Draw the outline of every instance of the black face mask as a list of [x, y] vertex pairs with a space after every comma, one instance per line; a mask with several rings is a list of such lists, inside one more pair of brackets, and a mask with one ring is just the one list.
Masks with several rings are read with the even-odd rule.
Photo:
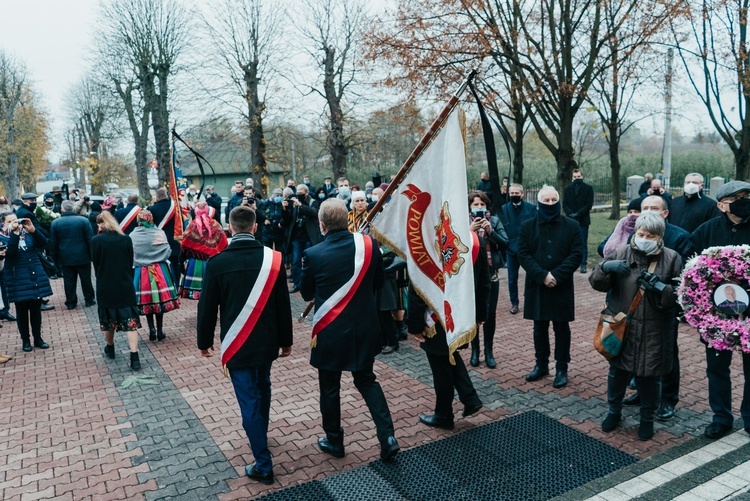
[[514, 204], [518, 204], [522, 201], [522, 197], [517, 195], [513, 195], [509, 197], [511, 202]]
[[744, 198], [740, 198], [729, 204], [730, 213], [734, 215], [743, 219], [750, 217], [750, 199]]
[[583, 182], [583, 179], [581, 178], [577, 179], [573, 179], [573, 183], [580, 184]]
[[37, 202], [31, 202], [28, 206], [31, 211], [34, 211], [37, 207]]
[[300, 202], [304, 202], [306, 199], [307, 195], [303, 194], [298, 194], [297, 197]]
[[551, 221], [555, 219], [560, 216], [561, 210], [561, 206], [559, 201], [552, 205], [549, 205], [541, 203], [538, 204], [538, 208], [539, 216], [545, 221]]
[[47, 208], [52, 208], [54, 206], [54, 202], [52, 201], [45, 201], [44, 204]]

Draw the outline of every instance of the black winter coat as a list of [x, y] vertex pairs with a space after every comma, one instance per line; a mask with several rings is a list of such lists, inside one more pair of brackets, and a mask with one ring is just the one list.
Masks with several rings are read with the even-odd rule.
[[222, 199], [219, 195], [215, 193], [211, 193], [210, 195], [206, 195], [206, 202], [208, 206], [215, 209], [214, 219], [221, 224], [222, 223], [221, 219], [221, 215]]
[[113, 232], [102, 232], [91, 239], [91, 251], [96, 279], [96, 295], [99, 306], [105, 308], [122, 308], [133, 307], [137, 306], [134, 284], [134, 255], [132, 239], [128, 236]]
[[[574, 288], [573, 277], [581, 262], [583, 246], [578, 222], [562, 215], [550, 222], [544, 221], [539, 217], [526, 221], [521, 227], [518, 256], [520, 264], [526, 272], [525, 289], [524, 318], [534, 320], [545, 320], [563, 322], [573, 321], [575, 317]], [[558, 283], [552, 289], [544, 285], [544, 281], [549, 271]]]
[[573, 182], [565, 188], [562, 203], [563, 210], [567, 216], [579, 222], [580, 226], [590, 226], [591, 222], [590, 217], [590, 212], [593, 206], [594, 198], [594, 194], [593, 187], [583, 182], [577, 183]]
[[90, 242], [93, 236], [93, 232], [88, 219], [73, 212], [66, 212], [60, 217], [52, 221], [49, 234], [49, 247], [52, 259], [58, 264], [64, 266], [72, 266], [87, 265], [91, 263]]
[[717, 246], [744, 245], [750, 245], [750, 218], [738, 224], [734, 224], [724, 213], [722, 217], [711, 219], [697, 228], [691, 237], [695, 252], [699, 254], [708, 247]]
[[[290, 201], [288, 206], [282, 213], [283, 226], [289, 229], [286, 246], [291, 251], [291, 242], [297, 240], [307, 240], [311, 242], [311, 245], [315, 245], [322, 240], [318, 218], [318, 213], [319, 203], [308, 196], [301, 206], [297, 207]], [[297, 219], [304, 216], [304, 222], [301, 228], [297, 226]]]
[[502, 222], [509, 240], [507, 252], [514, 255], [518, 254], [518, 240], [522, 223], [537, 216], [537, 209], [533, 204], [526, 202], [521, 202], [517, 208], [510, 202], [502, 206], [501, 217]]
[[6, 253], [5, 266], [3, 270], [3, 277], [9, 302], [15, 302], [37, 300], [53, 295], [48, 277], [38, 257], [38, 251], [45, 249], [46, 239], [38, 230], [32, 233], [27, 233], [25, 237], [26, 250], [19, 249], [20, 236], [12, 232], [9, 237], [0, 235], [0, 240], [8, 246]]
[[[382, 259], [377, 243], [373, 240], [373, 255], [369, 267], [351, 300], [341, 313], [317, 335], [317, 346], [311, 350], [311, 364], [318, 369], [334, 371], [358, 371], [373, 367], [375, 355], [382, 350], [382, 340], [375, 292], [383, 286], [384, 274]], [[316, 311], [353, 276], [355, 247], [353, 235], [345, 229], [328, 233], [322, 242], [304, 251], [302, 267], [301, 294], [306, 301], [315, 300]]]
[[677, 226], [691, 233], [705, 222], [721, 215], [721, 211], [717, 208], [717, 201], [702, 194], [702, 189], [698, 195], [694, 195], [690, 197], [683, 195], [673, 199], [669, 208], [668, 222]]
[[[631, 318], [628, 334], [617, 357], [610, 360], [610, 364], [615, 367], [641, 377], [652, 377], [665, 375], [671, 371], [674, 345], [674, 328], [676, 308], [673, 280], [679, 277], [682, 266], [681, 258], [676, 252], [665, 247], [659, 255], [654, 272], [666, 286], [662, 293], [646, 291], [640, 303]], [[630, 266], [630, 274], [624, 277], [602, 271], [601, 264], [597, 264], [589, 278], [589, 282], [595, 290], [608, 293], [605, 311], [613, 316], [620, 312], [627, 313], [639, 287], [637, 280], [641, 272], [647, 269], [652, 258], [632, 249], [628, 244], [616, 248], [603, 260], [602, 264], [612, 260], [625, 260]]]
[[[203, 280], [203, 287], [198, 306], [197, 331], [197, 343], [199, 349], [207, 349], [214, 345], [216, 320], [220, 316], [220, 337], [222, 341], [230, 327], [240, 313], [258, 277], [263, 260], [263, 245], [256, 240], [242, 240], [232, 242], [225, 250], [208, 260]], [[255, 326], [247, 340], [228, 364], [229, 370], [253, 367], [270, 363], [278, 357], [280, 347], [291, 347], [293, 343], [292, 330], [292, 317], [286, 277], [283, 266], [274, 284], [269, 298]]]
[[[480, 250], [480, 254], [474, 263], [474, 281], [476, 308], [476, 323], [486, 322], [489, 306], [490, 284], [490, 275], [487, 260], [483, 258]], [[408, 332], [412, 334], [419, 334], [425, 332], [426, 326], [424, 321], [426, 312], [428, 308], [423, 300], [416, 292], [414, 288], [410, 283], [408, 291], [408, 311], [407, 324]], [[441, 323], [437, 322], [435, 326], [435, 335], [431, 337], [425, 336], [425, 342], [420, 344], [421, 348], [428, 354], [438, 356], [449, 356], [446, 334]], [[480, 246], [484, 247], [484, 241], [480, 237]]]

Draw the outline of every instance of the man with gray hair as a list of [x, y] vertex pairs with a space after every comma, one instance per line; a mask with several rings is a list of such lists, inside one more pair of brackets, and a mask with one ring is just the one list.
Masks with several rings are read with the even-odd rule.
[[75, 309], [78, 301], [76, 289], [79, 276], [85, 301], [85, 307], [96, 305], [95, 292], [91, 280], [91, 263], [90, 242], [93, 235], [92, 227], [87, 218], [79, 215], [75, 212], [73, 202], [66, 200], [61, 203], [62, 216], [51, 223], [48, 246], [52, 259], [62, 267], [65, 293], [65, 305], [70, 310]]
[[538, 194], [538, 217], [526, 221], [521, 226], [518, 247], [519, 262], [526, 272], [524, 318], [534, 321], [533, 333], [536, 364], [534, 368], [526, 377], [526, 381], [538, 381], [549, 374], [548, 363], [550, 355], [549, 325], [552, 321], [555, 337], [556, 374], [553, 383], [553, 388], [562, 388], [568, 384], [567, 370], [570, 359], [571, 334], [569, 324], [575, 318], [574, 287], [573, 276], [581, 262], [583, 245], [578, 222], [562, 215], [558, 192], [553, 187], [544, 185]]
[[681, 228], [691, 234], [699, 226], [705, 222], [721, 215], [721, 211], [718, 209], [716, 201], [710, 198], [703, 193], [704, 186], [704, 177], [699, 173], [690, 173], [685, 177], [684, 188], [684, 195], [674, 198], [670, 204], [668, 222]]
[[348, 211], [343, 201], [330, 198], [322, 203], [318, 212], [320, 232], [325, 236], [324, 241], [304, 251], [302, 267], [301, 294], [306, 301], [315, 300], [315, 311], [312, 334], [311, 365], [318, 369], [322, 423], [326, 435], [317, 440], [321, 450], [338, 458], [345, 457], [344, 430], [341, 426], [340, 388], [342, 371], [351, 371], [355, 386], [365, 401], [375, 424], [381, 448], [380, 456], [385, 462], [393, 459], [401, 448], [394, 436], [394, 427], [386, 399], [373, 371], [374, 358], [382, 349], [380, 325], [376, 300], [376, 290], [381, 288], [384, 282], [382, 256], [376, 242], [369, 235], [348, 232]]

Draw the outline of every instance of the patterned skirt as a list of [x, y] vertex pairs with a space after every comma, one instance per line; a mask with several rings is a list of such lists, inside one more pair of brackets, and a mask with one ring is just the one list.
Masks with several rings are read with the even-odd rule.
[[181, 277], [181, 281], [179, 289], [179, 297], [196, 300], [200, 299], [200, 295], [202, 287], [202, 282], [207, 261], [195, 258], [189, 258], [186, 262], [186, 271]]
[[141, 327], [138, 310], [136, 307], [116, 308], [106, 308], [99, 306], [98, 311], [100, 329], [103, 331], [117, 331], [121, 332], [134, 331]]
[[136, 266], [134, 272], [134, 284], [138, 309], [141, 314], [163, 313], [179, 308], [179, 299], [168, 262], [161, 262], [145, 266]]

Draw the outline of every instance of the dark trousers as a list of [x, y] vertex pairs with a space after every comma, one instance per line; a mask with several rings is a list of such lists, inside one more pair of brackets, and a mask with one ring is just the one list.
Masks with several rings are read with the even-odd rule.
[[580, 229], [580, 232], [583, 244], [583, 252], [581, 265], [585, 265], [587, 263], [588, 253], [588, 242], [589, 226], [579, 225]]
[[174, 280], [175, 286], [179, 285], [181, 276], [181, 267], [180, 263], [179, 254], [173, 255], [175, 256], [170, 256], [169, 260], [170, 266]]
[[[709, 403], [711, 408], [714, 413], [713, 422], [731, 426], [733, 424], [732, 403], [731, 363], [733, 351], [719, 351], [707, 346], [706, 351]], [[743, 419], [745, 427], [750, 427], [750, 354], [742, 353], [744, 381], [743, 396], [740, 408], [740, 413]]]
[[[352, 372], [354, 384], [365, 401], [377, 430], [377, 437], [381, 443], [385, 443], [387, 438], [394, 435], [394, 430], [391, 416], [388, 405], [381, 387], [377, 381], [372, 366], [364, 370]], [[342, 371], [319, 370], [320, 405], [323, 428], [331, 445], [343, 445], [343, 430], [341, 426], [340, 384]]]
[[465, 365], [459, 353], [455, 351], [454, 355], [455, 365], [451, 365], [448, 356], [444, 356], [427, 354], [433, 377], [436, 399], [435, 412], [436, 416], [453, 422], [453, 409], [454, 389], [458, 393], [459, 399], [465, 407], [469, 407], [482, 404], [470, 378]]
[[79, 276], [85, 301], [89, 302], [95, 300], [95, 292], [91, 280], [91, 264], [71, 266], [63, 266], [63, 277], [65, 296], [65, 305], [70, 308], [75, 307], [78, 301], [77, 294], [77, 284]]
[[499, 281], [491, 282], [487, 316], [483, 328], [485, 344], [489, 342], [491, 345], [496, 329], [496, 311], [499, 298]]
[[[552, 322], [555, 338], [555, 357], [557, 370], [567, 370], [570, 357], [571, 332], [568, 322]], [[547, 368], [549, 359], [551, 353], [549, 335], [549, 327], [550, 321], [535, 321], [533, 334], [534, 338], [535, 356], [537, 365]]]
[[382, 344], [385, 346], [397, 346], [398, 344], [396, 326], [391, 311], [381, 311], [379, 313], [379, 318], [382, 337], [383, 339]]
[[662, 377], [662, 385], [661, 402], [675, 407], [679, 400], [680, 366], [678, 348], [678, 332], [679, 322], [674, 319], [672, 328], [674, 336], [672, 369], [669, 373]]
[[[661, 389], [661, 377], [642, 377], [636, 376], [635, 378], [641, 400], [640, 415], [641, 422], [653, 422], [655, 413], [659, 404]], [[619, 415], [622, 411], [622, 404], [626, 391], [627, 386], [631, 378], [631, 373], [611, 366], [609, 371], [608, 378], [607, 394], [609, 407], [609, 413]]]
[[0, 311], [0, 313], [4, 314], [8, 314], [10, 310], [10, 304], [8, 300], [7, 293], [7, 286], [2, 282], [3, 280], [2, 274], [0, 271], [0, 293], [2, 297], [2, 301], [4, 306]]
[[271, 382], [270, 377], [271, 363], [263, 365], [244, 369], [233, 369], [229, 371], [241, 412], [243, 427], [249, 440], [251, 449], [255, 459], [255, 467], [262, 472], [271, 472], [273, 465], [270, 452], [268, 448], [267, 437], [270, 411], [271, 393]]
[[506, 254], [507, 260], [508, 280], [509, 298], [512, 305], [518, 306], [519, 302], [518, 285], [518, 280], [520, 263], [518, 259], [517, 255], [507, 252]]
[[33, 300], [29, 301], [22, 301], [16, 302], [16, 308], [17, 326], [22, 340], [30, 340], [30, 334], [36, 339], [41, 337], [41, 325], [42, 321], [41, 308], [41, 300]]
[[302, 265], [302, 257], [304, 250], [305, 250], [312, 246], [310, 241], [296, 241], [292, 240], [292, 278], [294, 286], [296, 287], [300, 286]]

